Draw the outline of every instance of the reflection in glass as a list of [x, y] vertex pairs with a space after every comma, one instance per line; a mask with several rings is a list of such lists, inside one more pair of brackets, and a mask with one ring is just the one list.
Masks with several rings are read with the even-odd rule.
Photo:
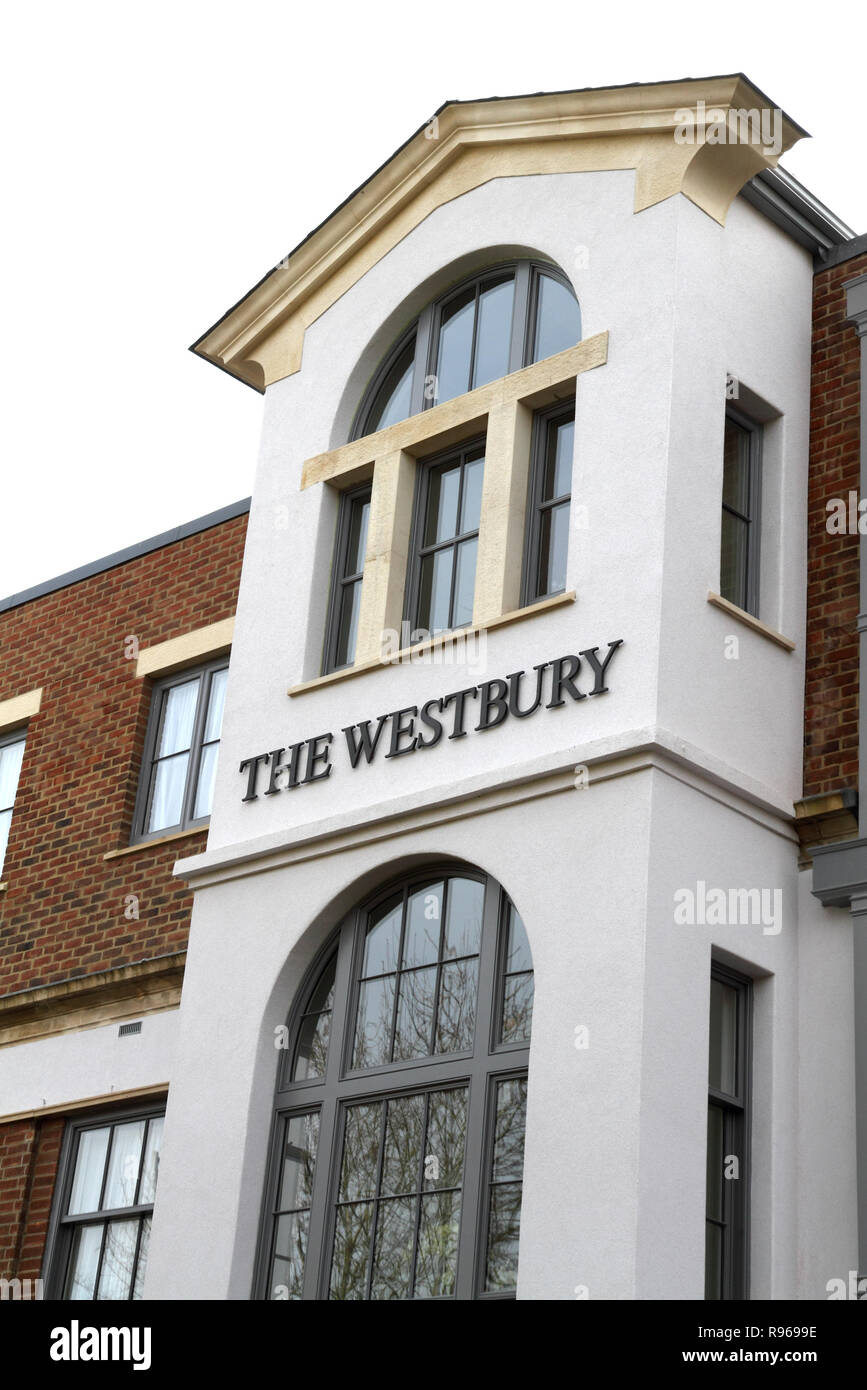
[[137, 1219], [110, 1222], [107, 1226], [96, 1298], [100, 1300], [126, 1300], [130, 1295], [140, 1223]]
[[79, 1135], [77, 1156], [68, 1211], [70, 1215], [97, 1211], [100, 1207], [100, 1196], [111, 1128], [107, 1126], [98, 1129], [84, 1130]]
[[406, 418], [410, 412], [413, 369], [415, 350], [415, 339], [414, 335], [398, 356], [385, 378], [373, 403], [363, 429], [364, 434], [383, 429]]
[[466, 392], [469, 387], [475, 308], [475, 289], [470, 287], [453, 298], [442, 310], [436, 372], [436, 402], [441, 403]]
[[526, 1080], [522, 1076], [497, 1083], [494, 1144], [489, 1199], [488, 1230], [485, 1287], [489, 1290], [504, 1290], [513, 1288], [516, 1282], [521, 1203], [525, 1122], [526, 1118]]
[[709, 1077], [709, 1085], [714, 1089], [731, 1095], [736, 1093], [737, 1059], [736, 1047], [737, 1039], [737, 1010], [738, 994], [736, 989], [715, 978], [711, 982]]
[[94, 1290], [104, 1229], [103, 1222], [92, 1225], [79, 1226], [76, 1230], [73, 1243], [70, 1271], [65, 1296], [69, 1300], [93, 1300]]
[[473, 387], [478, 387], [507, 374], [509, 366], [509, 360], [514, 292], [514, 276], [510, 275], [486, 283], [479, 294], [477, 338], [473, 371]]
[[522, 1042], [529, 1042], [531, 1034], [534, 988], [533, 966], [529, 943], [523, 921], [513, 904], [508, 903], [506, 919], [505, 968], [503, 984], [501, 1039], [502, 1044]]
[[141, 1120], [116, 1126], [113, 1132], [105, 1191], [102, 1206], [103, 1210], [111, 1210], [135, 1204], [145, 1120]]
[[533, 361], [537, 362], [577, 344], [581, 337], [581, 318], [579, 306], [572, 292], [556, 278], [540, 273], [538, 284], [534, 350]]

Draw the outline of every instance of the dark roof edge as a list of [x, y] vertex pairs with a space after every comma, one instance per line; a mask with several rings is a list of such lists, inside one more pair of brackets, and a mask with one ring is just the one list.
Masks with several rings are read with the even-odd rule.
[[234, 519], [249, 512], [251, 499], [246, 498], [179, 526], [20, 592], [0, 601], [0, 613], [7, 611], [100, 574], [138, 558]]
[[776, 168], [764, 170], [749, 180], [739, 194], [812, 253], [818, 265], [822, 265], [837, 247], [844, 246], [856, 237], [854, 231], [839, 218], [794, 177], [778, 165]]
[[816, 267], [817, 271], [824, 270], [849, 260], [857, 256], [867, 253], [867, 233], [864, 233], [832, 249], [824, 260]]

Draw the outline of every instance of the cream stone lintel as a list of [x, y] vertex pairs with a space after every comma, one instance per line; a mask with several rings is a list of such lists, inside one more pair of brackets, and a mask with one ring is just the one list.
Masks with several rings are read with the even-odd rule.
[[754, 631], [768, 639], [788, 652], [794, 652], [796, 648], [796, 643], [728, 600], [712, 591], [709, 591], [707, 597], [708, 602]]
[[383, 634], [390, 630], [400, 634], [403, 611], [404, 577], [406, 573], [415, 490], [416, 462], [407, 452], [398, 451], [378, 458], [373, 476], [368, 532], [359, 614], [355, 662], [360, 663], [378, 660], [382, 651]]
[[0, 701], [0, 733], [25, 723], [30, 718], [38, 714], [41, 704], [43, 689], [39, 688], [15, 697]]
[[135, 675], [139, 678], [167, 673], [198, 661], [203, 661], [229, 650], [232, 643], [234, 627], [234, 616], [141, 650], [136, 661]]

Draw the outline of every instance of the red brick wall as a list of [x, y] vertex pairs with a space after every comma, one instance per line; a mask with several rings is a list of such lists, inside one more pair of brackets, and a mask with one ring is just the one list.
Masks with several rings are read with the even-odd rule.
[[[243, 515], [0, 615], [0, 700], [43, 687], [41, 711], [29, 722], [26, 749], [3, 873], [6, 890], [0, 894], [0, 995], [99, 971], [182, 949], [186, 943], [192, 896], [170, 873], [175, 859], [204, 849], [207, 832], [104, 862], [105, 852], [128, 846], [150, 695], [149, 682], [135, 677], [135, 661], [124, 659], [124, 639], [134, 633], [143, 648], [231, 616], [235, 610], [247, 517]], [[124, 897], [137, 896], [139, 920], [124, 918]]]
[[36, 1279], [40, 1277], [42, 1262], [64, 1124], [63, 1118], [51, 1117], [23, 1120], [0, 1126], [0, 1278]]
[[809, 513], [804, 793], [808, 796], [857, 785], [858, 642], [855, 627], [858, 611], [859, 583], [859, 535], [828, 535], [827, 501], [837, 498], [848, 501], [849, 490], [859, 491], [859, 436], [860, 343], [853, 324], [847, 322], [844, 283], [867, 271], [867, 253], [817, 273], [814, 282]]

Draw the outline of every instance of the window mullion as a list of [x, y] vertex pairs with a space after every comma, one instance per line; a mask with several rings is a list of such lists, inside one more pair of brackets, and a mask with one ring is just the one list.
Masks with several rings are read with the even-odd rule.
[[192, 823], [201, 761], [202, 744], [213, 675], [213, 671], [202, 671], [199, 677], [199, 696], [192, 729], [188, 768], [181, 814], [181, 826], [188, 826]]

